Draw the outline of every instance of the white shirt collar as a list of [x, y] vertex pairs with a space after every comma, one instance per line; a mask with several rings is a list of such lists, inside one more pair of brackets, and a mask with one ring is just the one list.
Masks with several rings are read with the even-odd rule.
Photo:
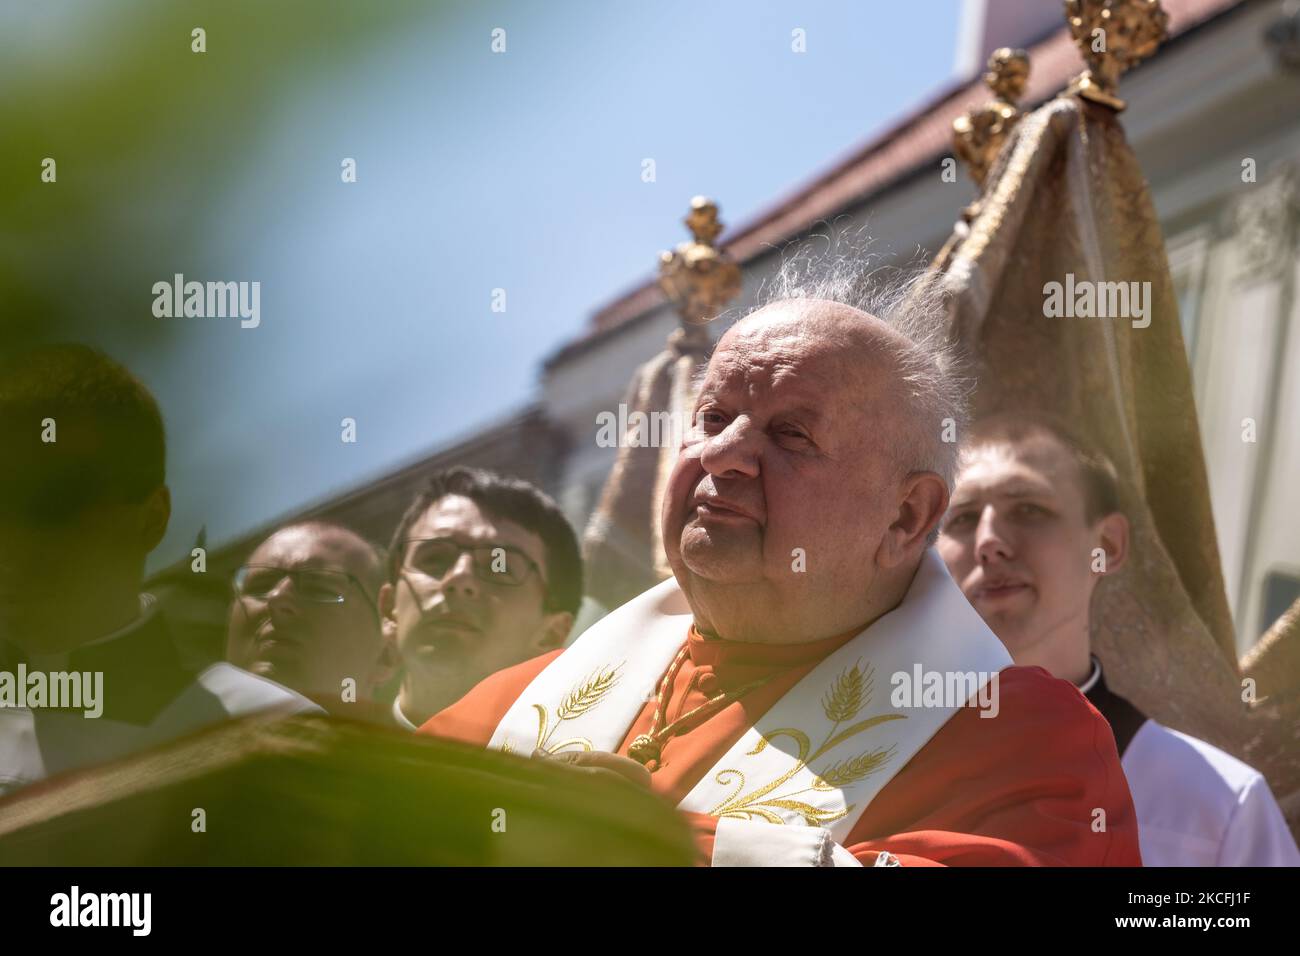
[[395, 720], [400, 727], [413, 732], [418, 730], [419, 728], [407, 718], [401, 708], [401, 696], [400, 689], [398, 695], [394, 698], [393, 705], [393, 715]]
[[1101, 676], [1101, 666], [1098, 658], [1094, 655], [1090, 655], [1092, 667], [1089, 677], [1082, 684], [1078, 685], [1079, 691], [1085, 695], [1095, 687]]

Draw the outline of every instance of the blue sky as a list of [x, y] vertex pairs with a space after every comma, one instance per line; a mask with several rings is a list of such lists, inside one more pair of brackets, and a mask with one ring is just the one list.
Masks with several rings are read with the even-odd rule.
[[[454, 3], [369, 44], [365, 53], [266, 92], [272, 110], [257, 139], [231, 145], [225, 188], [203, 225], [207, 278], [261, 281], [261, 327], [241, 330], [236, 320], [195, 319], [163, 347], [123, 356], [157, 392], [168, 420], [175, 513], [171, 530], [152, 567], [184, 555], [201, 523], [214, 543], [377, 475], [504, 415], [535, 394], [540, 359], [580, 332], [593, 310], [652, 273], [658, 251], [684, 239], [680, 220], [695, 193], [716, 197], [729, 224], [741, 223], [949, 82], [960, 10], [959, 0], [910, 3], [662, 0], [656, 3], [555, 1]], [[343, 157], [357, 159], [358, 183], [339, 181]], [[343, 417], [357, 419], [357, 444], [339, 441]], [[490, 311], [491, 289], [507, 290], [506, 313]], [[491, 30], [505, 28], [507, 53], [491, 53]], [[806, 30], [807, 53], [791, 52], [793, 29]], [[657, 182], [641, 181], [644, 158], [656, 160]]]

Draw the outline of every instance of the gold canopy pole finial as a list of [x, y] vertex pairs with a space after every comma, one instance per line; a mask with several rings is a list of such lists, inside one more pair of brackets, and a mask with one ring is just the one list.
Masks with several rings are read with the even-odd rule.
[[1127, 105], [1117, 95], [1119, 79], [1124, 72], [1152, 54], [1167, 36], [1168, 16], [1157, 0], [1064, 0], [1065, 11], [1070, 31], [1089, 68], [1073, 80], [1067, 91], [1120, 111]]
[[984, 75], [984, 82], [994, 94], [994, 100], [957, 118], [952, 124], [954, 154], [961, 160], [976, 183], [982, 187], [993, 162], [1010, 132], [1022, 115], [1016, 103], [1023, 94], [1029, 73], [1029, 61], [1025, 50], [1004, 47], [994, 51], [988, 62], [988, 70]]
[[683, 324], [677, 338], [707, 343], [706, 325], [740, 292], [741, 270], [727, 253], [717, 248], [715, 241], [724, 228], [718, 217], [718, 205], [707, 197], [697, 196], [692, 199], [690, 211], [683, 221], [693, 234], [693, 239], [678, 245], [675, 250], [661, 252], [658, 285], [675, 307]]

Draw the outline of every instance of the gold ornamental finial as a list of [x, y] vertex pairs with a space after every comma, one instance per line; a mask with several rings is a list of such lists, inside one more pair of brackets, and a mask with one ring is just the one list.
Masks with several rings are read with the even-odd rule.
[[698, 196], [691, 200], [691, 210], [683, 221], [693, 235], [693, 240], [679, 244], [674, 251], [660, 252], [659, 286], [673, 304], [686, 326], [701, 328], [720, 313], [730, 300], [739, 292], [741, 281], [740, 269], [728, 254], [716, 247], [715, 241], [723, 230], [716, 203], [706, 197]]
[[1065, 11], [1071, 34], [1089, 68], [1073, 80], [1067, 91], [1120, 111], [1127, 105], [1117, 95], [1119, 79], [1124, 72], [1152, 54], [1167, 36], [1168, 16], [1157, 0], [1065, 0]]
[[1004, 47], [994, 51], [988, 62], [988, 71], [984, 75], [984, 82], [996, 97], [981, 107], [971, 110], [953, 121], [953, 146], [955, 155], [961, 160], [976, 183], [982, 186], [992, 165], [1008, 135], [1022, 115], [1015, 102], [1023, 95], [1029, 72], [1029, 61], [1025, 50]]

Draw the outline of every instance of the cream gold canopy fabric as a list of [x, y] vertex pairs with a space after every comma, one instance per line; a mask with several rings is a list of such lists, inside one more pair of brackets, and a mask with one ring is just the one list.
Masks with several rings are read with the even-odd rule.
[[[978, 374], [975, 417], [1028, 407], [1053, 413], [1071, 422], [1112, 457], [1123, 480], [1123, 504], [1132, 525], [1129, 565], [1100, 583], [1093, 603], [1093, 643], [1112, 687], [1157, 721], [1214, 743], [1264, 772], [1295, 831], [1300, 823], [1300, 610], [1293, 610], [1244, 662], [1237, 662], [1233, 627], [1224, 589], [1189, 369], [1160, 229], [1149, 191], [1113, 108], [1067, 93], [1020, 120], [990, 171], [983, 195], [935, 263], [950, 298], [950, 332], [969, 350]], [[1086, 318], [1045, 314], [1048, 283], [1137, 283], [1130, 292], [1149, 292], [1144, 317]]]

